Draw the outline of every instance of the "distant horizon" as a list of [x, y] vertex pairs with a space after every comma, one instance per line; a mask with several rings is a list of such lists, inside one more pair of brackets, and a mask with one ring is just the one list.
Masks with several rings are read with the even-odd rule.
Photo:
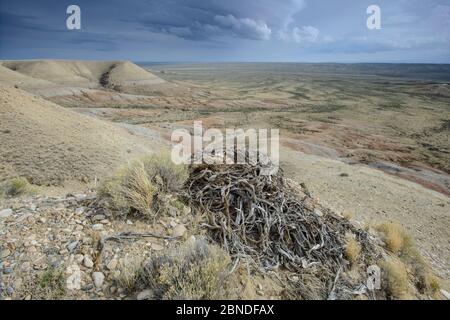
[[322, 64], [361, 64], [379, 64], [377, 65], [388, 64], [413, 65], [450, 65], [450, 62], [440, 63], [442, 62], [383, 62], [367, 61], [357, 62], [359, 61], [351, 62], [327, 61], [314, 62], [312, 61], [243, 61], [225, 60], [209, 61], [205, 60], [203, 61], [199, 60], [187, 61], [169, 61], [135, 60], [123, 58], [113, 59], [102, 59], [80, 58], [34, 58], [12, 59], [7, 58], [5, 59], [1, 58], [0, 61], [75, 61], [129, 61], [139, 65], [140, 64], [228, 64], [226, 63], [235, 64], [245, 63], [252, 64]]

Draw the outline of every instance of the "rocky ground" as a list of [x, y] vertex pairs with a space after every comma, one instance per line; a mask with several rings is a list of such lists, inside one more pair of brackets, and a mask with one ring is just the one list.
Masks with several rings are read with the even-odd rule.
[[[154, 221], [143, 220], [133, 216], [119, 216], [108, 209], [106, 200], [100, 199], [94, 191], [87, 191], [83, 193], [70, 193], [63, 196], [28, 196], [4, 199], [0, 206], [0, 299], [87, 299], [91, 300], [102, 299], [116, 300], [127, 299], [154, 299], [154, 292], [148, 289], [129, 292], [125, 277], [148, 258], [168, 251], [175, 244], [191, 241], [202, 234], [201, 224], [191, 212], [190, 208], [181, 204], [176, 205], [172, 198], [164, 199], [168, 214], [161, 215]], [[251, 281], [243, 285], [248, 292], [247, 299], [279, 299], [283, 289], [264, 278], [255, 275]], [[322, 216], [318, 202], [309, 198], [304, 204]], [[448, 293], [445, 286], [441, 291], [443, 299]]]
[[[6, 299], [53, 299], [60, 298], [91, 299], [122, 299], [133, 298], [144, 299], [149, 294], [145, 292], [130, 297], [115, 281], [120, 277], [120, 268], [124, 263], [162, 250], [172, 241], [181, 241], [187, 237], [185, 221], [178, 217], [179, 209], [172, 207], [170, 211], [172, 216], [162, 218], [153, 224], [127, 219], [114, 219], [100, 207], [95, 194], [89, 192], [82, 194], [69, 194], [64, 197], [54, 197], [38, 196], [29, 198], [6, 200], [0, 209], [0, 236], [2, 245], [0, 259], [0, 296]], [[103, 250], [99, 250], [98, 241], [101, 237], [113, 236], [130, 230], [144, 235], [150, 233], [168, 238], [160, 239], [153, 237], [137, 237], [127, 241], [105, 241]]]

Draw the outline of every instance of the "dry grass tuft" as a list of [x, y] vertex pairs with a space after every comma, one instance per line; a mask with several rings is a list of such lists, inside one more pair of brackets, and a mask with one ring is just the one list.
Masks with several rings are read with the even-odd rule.
[[439, 280], [432, 272], [430, 267], [417, 248], [415, 243], [411, 236], [400, 226], [393, 223], [386, 223], [377, 227], [377, 230], [383, 233], [385, 242], [388, 249], [394, 253], [396, 253], [401, 260], [410, 268], [415, 278], [415, 284], [419, 291], [427, 294], [434, 295], [439, 291], [440, 287]]
[[412, 296], [409, 287], [409, 281], [407, 271], [405, 266], [400, 260], [396, 259], [390, 259], [381, 262], [380, 265], [382, 269], [383, 273], [383, 277], [384, 281], [382, 282], [385, 287], [386, 292], [390, 295], [390, 298], [394, 299], [407, 300], [412, 298]]
[[346, 246], [345, 247], [345, 254], [351, 265], [355, 265], [359, 258], [361, 253], [361, 247], [359, 243], [353, 238], [350, 238], [347, 242]]
[[352, 219], [353, 215], [352, 213], [347, 211], [346, 213], [345, 211], [342, 215], [345, 220], [350, 221]]
[[402, 249], [404, 245], [404, 240], [408, 237], [404, 230], [398, 225], [394, 223], [384, 223], [375, 228], [383, 234], [383, 240], [385, 243], [387, 248], [394, 253], [398, 253]]
[[5, 196], [10, 196], [12, 197], [17, 196], [34, 193], [34, 189], [25, 177], [18, 177], [9, 180], [4, 183], [0, 186], [0, 194], [2, 194]]
[[158, 195], [167, 192], [175, 192], [179, 191], [187, 177], [186, 167], [173, 164], [169, 156], [164, 155], [153, 155], [143, 159], [134, 162], [127, 167], [120, 169], [114, 176], [103, 183], [99, 190], [99, 195], [108, 199], [110, 204], [113, 209], [122, 213], [136, 213], [144, 217], [151, 218], [155, 218], [158, 212], [158, 203], [157, 199]]
[[143, 265], [144, 259], [143, 257], [133, 256], [134, 257], [129, 257], [123, 260], [120, 260], [119, 266], [120, 274], [116, 280], [119, 286], [129, 291], [132, 291], [136, 285], [139, 277], [139, 273]]
[[166, 252], [153, 256], [144, 263], [133, 263], [125, 266], [127, 276], [120, 281], [130, 290], [137, 290], [150, 289], [153, 293], [153, 299], [238, 299], [240, 284], [235, 274], [229, 274], [231, 263], [231, 258], [226, 252], [216, 246], [210, 245], [204, 240], [192, 240], [180, 246], [170, 249]]

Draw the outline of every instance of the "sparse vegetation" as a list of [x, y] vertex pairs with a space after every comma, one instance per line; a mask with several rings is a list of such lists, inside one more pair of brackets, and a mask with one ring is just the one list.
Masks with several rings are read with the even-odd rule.
[[385, 243], [387, 248], [394, 253], [398, 253], [403, 247], [405, 237], [407, 237], [406, 233], [403, 231], [399, 225], [392, 223], [383, 223], [376, 228], [383, 234], [383, 240]]
[[392, 299], [397, 299], [404, 300], [412, 298], [411, 293], [409, 287], [409, 282], [406, 267], [400, 260], [396, 259], [391, 259], [380, 262], [383, 273], [383, 277], [384, 281], [381, 282], [385, 285], [385, 289]]
[[167, 192], [177, 193], [180, 189], [187, 177], [187, 172], [184, 166], [174, 164], [166, 154], [162, 155], [153, 155], [143, 159], [134, 162], [127, 167], [121, 169], [111, 178], [102, 185], [99, 190], [99, 194], [104, 198], [108, 198], [112, 208], [123, 213], [134, 213], [149, 218], [154, 218], [158, 214], [160, 202], [158, 197]]
[[66, 292], [65, 283], [65, 279], [62, 271], [58, 269], [51, 268], [46, 271], [38, 278], [37, 284], [33, 293], [33, 298], [36, 299], [53, 300], [60, 299], [64, 296]]
[[384, 236], [384, 241], [388, 249], [394, 253], [407, 265], [408, 265], [415, 277], [415, 285], [421, 292], [433, 295], [439, 290], [440, 286], [438, 278], [433, 274], [430, 267], [418, 250], [411, 236], [399, 225], [392, 223], [385, 223], [377, 227], [377, 230], [381, 232]]
[[34, 193], [34, 189], [25, 177], [17, 177], [5, 182], [1, 185], [0, 186], [0, 194], [2, 194], [5, 196], [11, 196], [11, 197], [23, 195], [28, 194]]
[[123, 288], [131, 292], [135, 287], [138, 281], [140, 271], [142, 267], [144, 262], [144, 258], [136, 256], [128, 257], [120, 262], [119, 269], [120, 273], [116, 280], [119, 285]]
[[359, 243], [353, 238], [349, 238], [347, 242], [345, 249], [345, 254], [347, 258], [351, 264], [352, 265], [356, 264], [357, 261], [361, 253], [361, 247]]
[[[175, 247], [161, 254], [150, 257], [150, 259], [144, 263], [135, 264], [132, 271], [127, 265], [124, 273], [128, 276], [120, 281], [126, 285], [129, 290], [139, 290], [148, 289], [152, 290], [155, 299], [236, 299], [239, 295], [239, 283], [237, 282], [235, 274], [229, 274], [231, 259], [229, 255], [221, 249], [213, 245], [209, 244], [203, 239], [188, 241], [179, 247]], [[141, 268], [134, 268], [139, 265]]]
[[[144, 291], [150, 299], [226, 299], [247, 298], [248, 287], [260, 298], [325, 299], [402, 299], [438, 297], [439, 281], [407, 232], [391, 222], [377, 227], [386, 250], [371, 235], [360, 230], [357, 221], [374, 221], [385, 214], [406, 226], [424, 226], [416, 232], [430, 235], [419, 248], [424, 251], [432, 248], [436, 271], [444, 275], [447, 247], [444, 237], [446, 202], [434, 195], [398, 182], [393, 175], [407, 173], [425, 180], [425, 189], [439, 186], [444, 173], [427, 174], [428, 165], [449, 172], [448, 113], [445, 107], [449, 96], [448, 85], [433, 89], [428, 83], [378, 79], [374, 75], [354, 77], [353, 71], [333, 74], [328, 68], [318, 74], [307, 65], [252, 65], [239, 64], [200, 70], [193, 66], [177, 72], [169, 72], [164, 76], [178, 82], [172, 94], [119, 81], [125, 71], [104, 65], [86, 84], [102, 84], [94, 90], [75, 90], [73, 95], [58, 95], [59, 87], [48, 87], [56, 94], [51, 100], [65, 106], [85, 107], [85, 111], [106, 121], [98, 121], [61, 108], [45, 100], [13, 90], [0, 88], [4, 118], [1, 122], [2, 149], [0, 171], [0, 181], [0, 197], [7, 196], [1, 219], [7, 229], [1, 254], [6, 257], [3, 292], [11, 299], [99, 299], [129, 299]], [[311, 194], [303, 183], [301, 197], [276, 176], [262, 178], [258, 172], [237, 175], [228, 167], [221, 173], [215, 169], [196, 174], [197, 184], [184, 183], [188, 175], [185, 166], [175, 166], [167, 155], [154, 155], [132, 162], [103, 183], [98, 192], [67, 190], [72, 179], [86, 183], [98, 178], [102, 181], [106, 173], [143, 150], [157, 150], [172, 129], [202, 118], [206, 127], [274, 127], [282, 130], [283, 169], [290, 178], [310, 184]], [[382, 268], [383, 290], [355, 295], [354, 291], [367, 279], [367, 266], [375, 264]], [[66, 196], [15, 199], [11, 197], [29, 193], [32, 189], [29, 183], [42, 186], [59, 185]], [[376, 172], [327, 160], [348, 157], [349, 163], [366, 163], [394, 174], [388, 178]], [[112, 221], [107, 205], [116, 213], [133, 215], [155, 221]], [[79, 265], [81, 276], [76, 278], [75, 268], [46, 269], [41, 256], [53, 265]], [[92, 282], [92, 271], [102, 272], [105, 277], [102, 290]], [[80, 290], [65, 289], [69, 275], [80, 280]], [[211, 240], [189, 240], [184, 245], [178, 242], [199, 233]], [[114, 90], [129, 93], [153, 93], [139, 96], [118, 95]], [[186, 228], [181, 237], [174, 236], [177, 226]], [[265, 279], [273, 280], [279, 287], [272, 291]], [[108, 121], [120, 122], [127, 130], [111, 125]], [[182, 185], [191, 187], [191, 194], [181, 189]], [[47, 75], [46, 61], [40, 75]], [[24, 245], [14, 246], [18, 239], [23, 239]], [[71, 82], [74, 74], [70, 73], [64, 79]], [[370, 233], [375, 229], [366, 224], [365, 230]], [[144, 143], [141, 135], [153, 137]], [[322, 160], [304, 154], [322, 155]], [[247, 271], [264, 270], [249, 276]], [[330, 205], [325, 210], [319, 203]], [[358, 216], [352, 219], [356, 207]]]

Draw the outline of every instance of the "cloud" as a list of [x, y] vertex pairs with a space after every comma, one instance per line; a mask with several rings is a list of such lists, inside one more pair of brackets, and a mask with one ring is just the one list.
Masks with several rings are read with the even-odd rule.
[[271, 35], [272, 31], [264, 21], [260, 20], [256, 20], [249, 18], [237, 18], [231, 14], [226, 15], [216, 15], [210, 19], [204, 19], [204, 21], [195, 20], [186, 22], [178, 20], [172, 21], [164, 21], [160, 16], [157, 20], [152, 17], [147, 17], [138, 23], [153, 32], [168, 34], [181, 38], [191, 40], [207, 40], [224, 36], [231, 36], [245, 39], [256, 40], [269, 40]]
[[214, 40], [221, 37], [230, 37], [262, 41], [271, 39], [272, 30], [276, 30], [283, 26], [283, 22], [286, 16], [292, 12], [292, 4], [301, 0], [229, 0], [225, 1], [219, 0], [176, 0], [164, 2], [153, 0], [148, 0], [139, 4], [140, 8], [140, 14], [122, 18], [127, 22], [138, 25], [152, 32], [172, 35], [178, 38], [201, 41]]
[[229, 30], [236, 36], [248, 39], [259, 40], [269, 40], [271, 35], [271, 30], [264, 21], [260, 20], [257, 21], [252, 19], [247, 18], [239, 19], [230, 14], [226, 16], [218, 15], [214, 16], [214, 21], [222, 28], [225, 30]]
[[291, 5], [290, 3], [291, 7], [289, 10], [289, 12], [286, 17], [284, 23], [284, 28], [286, 28], [291, 24], [294, 22], [294, 17], [295, 15], [306, 7], [306, 2], [303, 0], [292, 0]]
[[76, 0], [82, 11], [82, 29], [78, 31], [67, 31], [65, 22], [67, 2], [47, 0], [16, 0], [0, 2], [0, 58], [54, 56], [54, 52], [64, 52], [70, 58], [72, 52], [85, 52], [87, 58], [120, 56], [144, 59], [229, 60], [288, 60], [305, 59], [310, 55], [315, 58], [317, 53], [328, 62], [337, 59], [352, 60], [354, 56], [387, 57], [395, 57], [398, 62], [413, 55], [419, 61], [450, 61], [450, 0], [405, 0], [397, 1], [379, 0], [382, 11], [382, 30], [368, 30], [365, 23], [367, 2], [355, 4], [353, 0], [325, 0], [321, 1], [303, 0], [132, 0], [123, 1], [119, 0]]
[[291, 29], [286, 28], [279, 31], [279, 38], [287, 42], [303, 43], [308, 42], [315, 42], [318, 40], [320, 32], [317, 28], [310, 26], [305, 26], [301, 27], [294, 27]]

